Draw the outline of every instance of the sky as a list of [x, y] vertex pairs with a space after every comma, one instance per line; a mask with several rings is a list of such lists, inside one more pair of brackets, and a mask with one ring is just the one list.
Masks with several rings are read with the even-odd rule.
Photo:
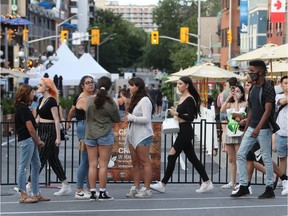
[[137, 5], [151, 5], [149, 4], [157, 5], [158, 1], [159, 0], [116, 0], [118, 1], [120, 5], [130, 5], [128, 4]]

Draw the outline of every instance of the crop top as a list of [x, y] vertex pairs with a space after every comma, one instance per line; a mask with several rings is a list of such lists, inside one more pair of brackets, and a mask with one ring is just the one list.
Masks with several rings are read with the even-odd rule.
[[192, 97], [188, 96], [183, 102], [177, 106], [178, 117], [186, 121], [193, 122], [195, 117], [196, 115], [197, 117], [197, 110], [196, 106], [195, 101]]
[[[40, 105], [37, 107], [37, 114], [41, 117], [39, 118], [50, 120], [54, 120], [51, 110], [52, 107], [57, 107], [58, 105], [56, 101], [53, 97], [48, 97], [44, 103], [41, 108], [40, 107], [39, 109]], [[43, 98], [41, 98], [39, 102], [39, 104], [41, 104]]]

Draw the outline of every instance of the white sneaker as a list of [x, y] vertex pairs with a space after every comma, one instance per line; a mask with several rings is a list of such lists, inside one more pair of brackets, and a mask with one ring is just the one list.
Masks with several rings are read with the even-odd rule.
[[75, 198], [78, 199], [89, 199], [91, 195], [90, 192], [84, 191], [80, 191], [82, 192], [75, 192]]
[[203, 193], [211, 190], [215, 187], [213, 187], [213, 184], [210, 180], [208, 183], [203, 182], [200, 187], [200, 188], [195, 191], [198, 193]]
[[236, 185], [237, 184], [233, 184], [232, 182], [227, 183], [229, 184], [222, 185], [222, 187], [220, 188], [225, 189], [235, 189]]
[[62, 187], [61, 187], [60, 191], [54, 193], [54, 196], [62, 196], [70, 194], [72, 191], [72, 190], [69, 184], [62, 183]]
[[27, 196], [32, 197], [34, 196], [33, 191], [32, 193], [31, 183], [27, 183], [26, 186], [26, 192]]
[[162, 182], [160, 180], [159, 182], [157, 181], [158, 182], [154, 184], [150, 184], [150, 188], [156, 191], [161, 193], [165, 193], [166, 189]]
[[288, 180], [284, 180], [282, 181], [283, 189], [281, 193], [283, 196], [288, 194]]
[[[232, 191], [231, 194], [236, 194], [238, 191], [240, 187], [240, 184], [236, 185], [234, 189], [236, 189]], [[254, 194], [253, 193], [251, 184], [248, 188], [250, 195]]]
[[137, 186], [132, 186], [129, 191], [126, 195], [126, 197], [132, 198], [136, 196], [135, 195], [140, 191], [135, 187]]
[[147, 198], [152, 197], [152, 193], [151, 189], [147, 189], [144, 187], [142, 187], [140, 191], [139, 190], [137, 194], [135, 194], [136, 199], [137, 198]]

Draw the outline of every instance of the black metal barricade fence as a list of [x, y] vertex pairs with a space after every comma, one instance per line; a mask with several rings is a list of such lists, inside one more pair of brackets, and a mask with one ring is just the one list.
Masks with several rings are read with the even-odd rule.
[[[216, 127], [216, 122], [207, 122], [204, 118], [201, 121], [193, 124], [194, 129], [199, 131], [198, 133], [192, 141], [196, 154], [204, 166], [209, 177], [215, 184], [224, 184], [229, 181], [228, 158], [226, 152], [222, 152], [221, 147], [221, 126]], [[3, 127], [9, 128], [15, 122], [1, 122], [1, 143], [0, 152], [1, 158], [0, 163], [1, 179], [1, 185], [17, 185], [17, 176], [18, 164], [20, 157], [20, 149], [14, 132], [3, 134]], [[68, 132], [69, 140], [61, 141], [61, 144], [59, 156], [69, 182], [74, 183], [77, 181], [77, 174], [80, 158], [80, 153], [78, 149], [78, 142], [76, 134], [76, 121], [71, 121], [71, 128]], [[171, 183], [197, 183], [202, 182], [198, 173], [187, 159], [185, 155], [182, 153], [178, 160], [172, 177], [170, 180]], [[161, 176], [162, 178], [167, 164], [167, 157], [174, 140], [175, 140], [175, 136], [162, 134], [161, 149]], [[40, 175], [40, 184], [44, 184], [48, 186], [52, 183], [60, 183], [50, 166], [48, 163]], [[258, 172], [254, 172], [252, 184], [264, 184], [264, 175]], [[207, 138], [216, 134], [217, 139], [213, 139], [208, 143]], [[213, 150], [217, 150], [217, 155], [213, 155]], [[210, 130], [206, 129], [210, 126]]]

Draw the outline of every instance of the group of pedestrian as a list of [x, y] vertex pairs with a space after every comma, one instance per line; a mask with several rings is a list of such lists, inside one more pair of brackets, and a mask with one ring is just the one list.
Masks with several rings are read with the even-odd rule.
[[[149, 157], [150, 147], [153, 139], [152, 116], [157, 110], [150, 91], [146, 90], [144, 81], [138, 77], [134, 77], [129, 80], [129, 89], [131, 96], [128, 102], [124, 91], [121, 96], [122, 100], [125, 105], [125, 112], [121, 112], [122, 103], [116, 103], [109, 94], [112, 83], [109, 77], [101, 77], [95, 86], [92, 76], [84, 76], [80, 81], [79, 85], [81, 92], [75, 99], [74, 103], [69, 112], [67, 121], [71, 121], [75, 115], [77, 123], [77, 133], [81, 155], [81, 160], [77, 174], [77, 187], [74, 198], [104, 201], [114, 199], [108, 193], [106, 188], [108, 165], [111, 156], [114, 139], [113, 124], [121, 121], [128, 123], [127, 142], [124, 146], [129, 149], [133, 166], [132, 170], [134, 183], [126, 195], [130, 198], [148, 198], [152, 196], [152, 190], [164, 193], [168, 182], [173, 173], [177, 159], [183, 150], [188, 159], [199, 173], [203, 182], [196, 192], [201, 193], [212, 190], [214, 186], [196, 155], [192, 142], [194, 138], [194, 130], [191, 123], [200, 115], [200, 97], [190, 77], [180, 77], [176, 84], [180, 94], [178, 108], [171, 107], [169, 111], [179, 122], [180, 130], [168, 156], [168, 163], [162, 180], [155, 184], [151, 184], [152, 170]], [[231, 181], [222, 187], [234, 189], [230, 197], [240, 197], [251, 193], [249, 189], [253, 168], [258, 167], [261, 171], [265, 165], [266, 181], [266, 191], [258, 198], [271, 198], [275, 197], [273, 190], [273, 167], [271, 151], [272, 132], [277, 132], [277, 152], [280, 158], [280, 169], [274, 168], [277, 174], [283, 182], [283, 195], [288, 193], [287, 177], [285, 173], [287, 166], [287, 143], [288, 131], [287, 124], [288, 80], [287, 76], [280, 79], [284, 94], [275, 98], [274, 88], [264, 79], [267, 71], [264, 61], [250, 61], [249, 75], [252, 86], [248, 94], [248, 101], [244, 88], [237, 83], [230, 82], [221, 110], [223, 121], [234, 120], [244, 127], [242, 136], [229, 136], [229, 121], [224, 137], [224, 141], [228, 155]], [[55, 196], [67, 195], [72, 192], [59, 158], [60, 134], [60, 125], [59, 102], [57, 88], [50, 78], [41, 78], [37, 91], [43, 95], [36, 110], [37, 118], [33, 116], [29, 106], [34, 96], [34, 92], [31, 86], [23, 84], [17, 92], [15, 100], [16, 112], [15, 117], [16, 129], [21, 148], [21, 158], [19, 166], [18, 183], [21, 203], [30, 203], [51, 200], [41, 194], [39, 190], [39, 174], [48, 160], [58, 179], [63, 183], [60, 191], [54, 193]], [[262, 160], [259, 165], [259, 157], [248, 159], [250, 149], [253, 155], [260, 147]], [[280, 131], [272, 117], [276, 106], [280, 107], [277, 121]], [[28, 179], [29, 183], [25, 187], [27, 170], [31, 164], [31, 178]], [[236, 185], [237, 162], [239, 166], [239, 186]], [[249, 179], [247, 175], [247, 160], [252, 162], [249, 170]], [[251, 149], [256, 142], [260, 143], [257, 149]], [[85, 180], [87, 184], [86, 190], [83, 189]], [[142, 176], [144, 185], [140, 187]], [[235, 117], [233, 113], [241, 113]], [[71, 128], [70, 124], [66, 124], [67, 128]], [[99, 181], [98, 187], [95, 183]]]
[[[229, 162], [230, 180], [228, 184], [221, 186], [225, 189], [233, 189], [231, 197], [239, 197], [252, 194], [252, 190], [250, 182], [253, 174], [254, 167], [266, 174], [266, 188], [263, 194], [257, 197], [260, 199], [271, 198], [275, 197], [274, 191], [279, 176], [282, 182], [283, 186], [282, 196], [288, 194], [288, 185], [286, 173], [287, 165], [288, 143], [288, 139], [287, 116], [287, 87], [288, 83], [287, 76], [281, 77], [281, 86], [284, 93], [276, 96], [274, 88], [265, 78], [267, 73], [265, 62], [259, 60], [249, 61], [249, 67], [248, 76], [243, 88], [238, 81], [232, 86], [230, 77], [227, 84], [229, 93], [226, 97], [224, 89], [222, 96], [225, 100], [221, 102], [220, 119], [222, 114], [223, 127], [224, 127], [222, 148], [227, 152]], [[280, 159], [280, 168], [272, 160], [272, 134], [276, 132], [277, 136], [276, 143], [278, 156]], [[237, 164], [239, 175], [239, 185], [236, 185], [237, 179]], [[278, 107], [279, 116], [275, 120], [274, 114], [277, 110]], [[273, 177], [274, 172], [278, 176], [275, 181]], [[237, 130], [231, 132], [233, 128]]]

